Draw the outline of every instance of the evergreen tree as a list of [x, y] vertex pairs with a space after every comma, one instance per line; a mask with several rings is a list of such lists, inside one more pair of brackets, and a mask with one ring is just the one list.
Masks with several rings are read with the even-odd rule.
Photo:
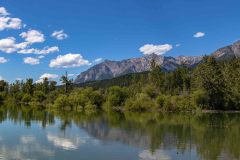
[[224, 109], [224, 100], [225, 86], [222, 72], [220, 67], [215, 58], [211, 56], [205, 56], [203, 59], [203, 63], [198, 67], [199, 75], [202, 83], [202, 87], [206, 90], [209, 98], [209, 106], [213, 109]]

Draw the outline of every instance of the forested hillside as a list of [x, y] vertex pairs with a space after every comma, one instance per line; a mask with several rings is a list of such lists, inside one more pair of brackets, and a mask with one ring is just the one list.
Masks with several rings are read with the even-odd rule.
[[157, 64], [153, 58], [151, 62], [151, 70], [147, 72], [131, 74], [109, 80], [90, 82], [76, 86], [65, 75], [61, 79], [63, 87], [56, 87], [56, 82], [49, 81], [46, 79], [40, 83], [33, 83], [32, 78], [21, 82], [17, 81], [11, 85], [4, 81], [0, 81], [1, 102], [8, 105], [14, 103], [25, 105], [29, 105], [30, 107], [53, 108], [64, 110], [72, 110], [76, 109], [89, 110], [93, 110], [97, 109], [108, 110], [135, 111], [139, 112], [148, 111], [191, 111], [203, 109], [218, 110], [240, 110], [240, 59], [235, 58], [218, 62], [213, 56], [205, 56], [201, 64], [194, 68], [190, 68], [183, 64], [176, 70], [169, 72], [164, 72]]

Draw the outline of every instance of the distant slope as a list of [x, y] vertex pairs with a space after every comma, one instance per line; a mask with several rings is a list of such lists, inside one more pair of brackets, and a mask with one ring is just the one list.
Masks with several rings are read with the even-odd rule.
[[91, 87], [95, 89], [104, 89], [108, 88], [112, 86], [119, 86], [123, 87], [125, 86], [129, 86], [136, 82], [136, 78], [138, 80], [144, 80], [148, 81], [147, 80], [148, 75], [147, 77], [148, 72], [142, 72], [138, 73], [132, 73], [124, 75], [110, 79], [100, 80], [95, 81], [91, 81], [83, 83], [76, 84], [77, 87]]
[[169, 71], [175, 70], [177, 68], [183, 63], [184, 63], [189, 66], [192, 66], [201, 61], [202, 57], [192, 56], [182, 56], [174, 58], [175, 57], [168, 57], [160, 56], [153, 54], [152, 55], [146, 56], [140, 58], [136, 58], [119, 61], [111, 61], [107, 60], [103, 62], [92, 67], [86, 71], [81, 73], [76, 79], [75, 82], [76, 84], [92, 81], [98, 80], [109, 79], [123, 75], [131, 73], [135, 73], [140, 72], [149, 71], [150, 67], [150, 63], [153, 58], [154, 58], [159, 65], [161, 65], [164, 70]]
[[[191, 67], [195, 66], [201, 62], [202, 58], [202, 56], [189, 56], [169, 57], [161, 56], [153, 54], [152, 55], [144, 56], [144, 57], [128, 59], [120, 61], [113, 61], [107, 60], [103, 62], [92, 67], [86, 71], [77, 76], [75, 83], [78, 84], [93, 81], [99, 80], [110, 79], [131, 73], [135, 73], [149, 71], [150, 67], [150, 63], [153, 58], [155, 59], [157, 63], [161, 66], [163, 70], [167, 71], [171, 71], [176, 69], [177, 68], [183, 63], [190, 67]], [[211, 54], [219, 60], [232, 58], [236, 57], [240, 57], [240, 41], [237, 42], [231, 45], [218, 49], [218, 50]]]
[[240, 58], [240, 41], [237, 42], [233, 44], [219, 49], [212, 54], [215, 57], [220, 60], [223, 59], [236, 58]]

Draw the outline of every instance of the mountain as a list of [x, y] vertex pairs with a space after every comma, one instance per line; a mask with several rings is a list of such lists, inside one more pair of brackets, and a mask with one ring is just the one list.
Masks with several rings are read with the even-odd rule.
[[201, 61], [202, 57], [194, 56], [180, 56], [175, 58], [173, 57], [166, 57], [153, 54], [152, 55], [144, 56], [144, 57], [128, 59], [120, 61], [114, 61], [106, 60], [103, 62], [92, 67], [86, 71], [81, 73], [77, 78], [76, 77], [75, 83], [82, 83], [90, 81], [108, 79], [131, 73], [141, 72], [148, 71], [150, 68], [150, 63], [153, 58], [155, 59], [157, 64], [161, 65], [164, 70], [169, 71], [175, 70], [177, 68], [183, 63], [191, 67], [192, 66]]
[[[118, 61], [114, 61], [106, 60], [103, 62], [92, 67], [86, 71], [77, 76], [75, 83], [77, 84], [91, 81], [109, 79], [123, 75], [131, 73], [141, 72], [148, 71], [150, 68], [150, 63], [153, 58], [156, 60], [157, 64], [161, 66], [165, 71], [170, 71], [174, 70], [180, 66], [182, 64], [184, 64], [190, 67], [192, 67], [200, 63], [202, 59], [202, 56], [187, 56], [169, 57], [153, 54], [145, 56], [139, 58], [125, 59], [127, 60]], [[240, 57], [240, 41], [237, 42], [231, 45], [218, 49], [218, 50], [211, 54], [219, 60], [232, 58], [236, 57]]]
[[212, 54], [215, 57], [220, 60], [221, 60], [237, 57], [235, 58], [240, 58], [240, 41], [237, 42], [233, 44], [219, 49]]

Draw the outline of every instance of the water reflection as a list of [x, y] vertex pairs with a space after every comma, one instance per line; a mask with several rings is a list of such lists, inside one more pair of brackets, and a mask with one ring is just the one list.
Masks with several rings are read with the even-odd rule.
[[165, 153], [163, 152], [165, 151], [159, 150], [158, 150], [153, 153], [151, 151], [147, 150], [143, 150], [139, 155], [140, 160], [171, 160], [171, 157], [169, 156]]
[[53, 143], [54, 146], [61, 148], [65, 150], [73, 150], [78, 149], [81, 144], [85, 144], [86, 142], [86, 140], [84, 139], [80, 139], [82, 138], [78, 136], [78, 135], [70, 137], [69, 137], [65, 135], [56, 135], [52, 133], [47, 133], [47, 137], [48, 141]]
[[10, 108], [0, 107], [0, 157], [11, 157], [8, 159], [46, 159], [46, 157], [54, 157], [54, 159], [71, 159], [132, 159], [149, 160], [190, 159], [204, 159], [208, 160], [227, 159], [240, 159], [240, 114], [199, 114], [195, 115], [189, 114], [156, 114], [152, 113], [144, 114], [139, 114], [127, 113], [123, 114], [117, 113], [99, 113], [95, 112], [89, 113], [79, 113], [75, 111], [64, 112], [35, 110], [30, 108], [24, 107]]

